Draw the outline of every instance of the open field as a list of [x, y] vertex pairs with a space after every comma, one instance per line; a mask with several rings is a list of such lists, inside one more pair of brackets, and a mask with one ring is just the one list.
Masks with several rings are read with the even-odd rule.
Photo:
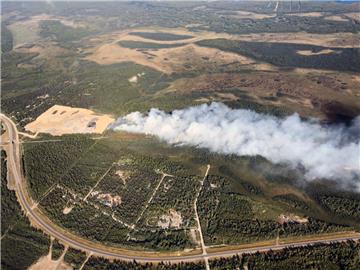
[[[103, 45], [96, 47], [86, 52], [91, 54], [85, 58], [94, 61], [100, 64], [110, 64], [122, 62], [131, 61], [142, 65], [151, 67], [160, 71], [167, 73], [191, 70], [194, 65], [196, 65], [198, 69], [206, 69], [210, 70], [222, 65], [238, 62], [243, 65], [254, 64], [252, 60], [235, 54], [222, 52], [222, 51], [214, 49], [204, 49], [192, 43], [185, 43], [182, 41], [181, 43], [153, 43], [154, 45], [148, 49], [144, 48], [140, 50], [136, 47], [132, 48], [127, 47], [125, 48], [120, 46], [126, 44], [136, 41], [140, 44], [150, 44], [142, 38], [135, 39], [127, 34], [126, 33], [119, 36], [120, 38]], [[165, 48], [169, 46], [176, 46], [173, 48]], [[176, 31], [174, 33], [178, 34], [180, 32]], [[157, 44], [157, 48], [152, 47]]]
[[90, 110], [78, 108], [74, 108], [65, 106], [55, 105], [48, 110], [42, 114], [34, 121], [30, 123], [25, 126], [25, 130], [30, 131], [34, 133], [47, 133], [58, 136], [58, 135], [78, 133], [103, 133], [109, 124], [115, 119], [108, 115], [99, 115]]

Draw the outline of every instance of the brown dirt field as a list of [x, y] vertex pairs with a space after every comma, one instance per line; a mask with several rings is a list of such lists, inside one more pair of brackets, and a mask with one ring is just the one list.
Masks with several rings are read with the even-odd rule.
[[243, 11], [237, 11], [237, 15], [235, 15], [237, 18], [246, 19], [246, 18], [251, 19], [260, 19], [271, 18], [276, 16], [276, 14], [266, 14], [258, 13]]
[[343, 14], [346, 16], [350, 18], [355, 20], [360, 21], [360, 14], [359, 12], [355, 12], [353, 13], [349, 13]]
[[30, 267], [28, 270], [71, 270], [74, 269], [69, 265], [63, 261], [53, 260], [47, 256], [43, 256], [45, 257], [41, 257], [34, 265], [30, 266]]
[[[335, 101], [351, 108], [355, 108], [360, 109], [360, 100], [353, 97], [360, 94], [360, 90], [358, 86], [359, 79], [358, 76], [341, 73], [335, 73], [329, 74], [317, 72], [302, 74], [295, 72], [291, 73], [265, 72], [259, 72], [240, 74], [221, 74], [201, 75], [195, 78], [179, 79], [174, 82], [170, 87], [159, 93], [159, 95], [174, 92], [185, 95], [190, 95], [194, 92], [202, 92], [207, 95], [205, 99], [198, 99], [199, 102], [232, 100], [237, 99], [247, 99], [262, 104], [280, 107], [284, 107], [292, 111], [296, 111], [304, 116], [314, 116], [324, 118], [323, 106], [331, 102]], [[241, 91], [228, 93], [227, 89], [235, 89], [241, 89]]]
[[320, 12], [306, 12], [302, 13], [296, 13], [286, 14], [289, 15], [293, 16], [310, 17], [321, 17], [325, 15], [324, 13]]
[[49, 253], [46, 256], [40, 257], [38, 261], [34, 264], [29, 267], [28, 270], [45, 270], [43, 269], [50, 270], [71, 270], [74, 269], [63, 260], [65, 254], [67, 250], [67, 248], [64, 249], [63, 253], [60, 257], [60, 258], [56, 260], [52, 260], [52, 242], [49, 249]]
[[338, 21], [342, 22], [343, 21], [348, 21], [348, 19], [341, 17], [343, 16], [336, 15], [332, 15], [334, 16], [328, 16], [324, 18], [327, 20]]
[[[206, 48], [195, 45], [194, 42], [204, 39], [222, 38], [231, 39], [235, 39], [238, 37], [227, 34], [219, 34], [212, 32], [205, 32], [193, 33], [184, 28], [173, 29], [159, 28], [155, 29], [151, 28], [147, 29], [139, 28], [130, 31], [155, 32], [165, 32], [182, 35], [192, 35], [194, 38], [181, 41], [157, 41], [127, 34], [130, 30], [94, 38], [88, 40], [90, 48], [85, 51], [88, 55], [86, 59], [105, 65], [122, 62], [130, 61], [153, 68], [165, 73], [178, 72], [184, 71], [195, 68], [197, 70], [212, 70], [217, 69], [220, 65], [231, 64], [248, 65], [248, 69], [263, 70], [273, 70], [276, 68], [268, 64], [255, 61], [247, 57], [230, 52], [226, 52], [213, 48]], [[127, 40], [147, 42], [162, 44], [174, 44], [185, 43], [185, 46], [153, 50], [149, 49], [145, 50], [130, 49], [121, 47], [118, 42], [123, 40]]]
[[310, 50], [301, 50], [297, 51], [297, 55], [298, 54], [306, 56], [319, 55], [323, 54], [338, 53], [335, 50], [327, 49], [323, 50], [322, 50], [318, 52], [313, 52]]
[[96, 114], [92, 111], [87, 109], [79, 108], [74, 108], [66, 106], [55, 105], [49, 109], [42, 114], [34, 121], [26, 125], [24, 129], [36, 133], [36, 132], [43, 133], [48, 133], [52, 135], [58, 135], [80, 133], [103, 133], [109, 124], [115, 119], [108, 115], [102, 115]]
[[308, 223], [308, 218], [304, 217], [302, 217], [292, 214], [287, 215], [283, 214], [281, 214], [278, 219], [278, 221], [280, 224], [291, 223], [295, 222], [296, 223]]
[[189, 44], [181, 47], [161, 49], [157, 50], [146, 50], [146, 52], [133, 49], [124, 48], [115, 43], [100, 45], [90, 56], [85, 59], [93, 61], [99, 64], [110, 64], [129, 61], [156, 69], [165, 73], [170, 73], [176, 71], [188, 70], [187, 66], [193, 68], [195, 65], [197, 69], [211, 69], [211, 67], [238, 62], [244, 65], [255, 64], [255, 62], [249, 58], [233, 53], [224, 52], [218, 49], [204, 48], [193, 44]]

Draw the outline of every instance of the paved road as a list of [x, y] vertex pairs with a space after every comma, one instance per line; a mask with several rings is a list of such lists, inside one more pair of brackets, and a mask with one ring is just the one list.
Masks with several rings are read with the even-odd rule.
[[350, 237], [336, 237], [326, 240], [315, 240], [276, 245], [272, 245], [242, 249], [221, 251], [205, 254], [172, 256], [160, 253], [155, 257], [153, 253], [144, 253], [140, 255], [128, 255], [133, 251], [129, 250], [126, 255], [123, 250], [119, 250], [90, 242], [81, 240], [76, 236], [58, 229], [56, 226], [32, 209], [32, 203], [27, 194], [24, 183], [25, 183], [20, 164], [20, 148], [19, 135], [16, 126], [12, 120], [4, 115], [0, 113], [0, 119], [4, 124], [9, 135], [10, 143], [8, 146], [7, 157], [8, 167], [12, 172], [16, 182], [15, 189], [19, 202], [29, 218], [34, 222], [46, 233], [58, 239], [62, 242], [72, 247], [85, 251], [94, 255], [130, 261], [135, 260], [142, 262], [154, 262], [165, 261], [172, 262], [205, 260], [211, 258], [226, 256], [230, 256], [245, 253], [249, 253], [262, 252], [270, 250], [282, 249], [291, 246], [295, 247], [304, 246], [312, 244], [323, 243], [337, 242], [349, 240], [360, 240], [360, 234]]

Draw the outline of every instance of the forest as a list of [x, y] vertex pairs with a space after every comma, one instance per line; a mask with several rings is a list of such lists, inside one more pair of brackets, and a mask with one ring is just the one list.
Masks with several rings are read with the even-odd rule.
[[[349, 71], [356, 72], [360, 71], [360, 64], [357, 60], [360, 56], [360, 50], [357, 48], [330, 48], [312, 45], [300, 44], [282, 43], [258, 42], [238, 41], [223, 39], [214, 39], [212, 40], [202, 40], [196, 43], [201, 46], [216, 48], [226, 51], [234, 52], [243, 55], [281, 67], [296, 68], [294, 67], [305, 68], [326, 69], [342, 71]], [[310, 55], [303, 55], [298, 52], [302, 51], [311, 52]], [[329, 50], [329, 53], [319, 54], [315, 54], [325, 50]]]

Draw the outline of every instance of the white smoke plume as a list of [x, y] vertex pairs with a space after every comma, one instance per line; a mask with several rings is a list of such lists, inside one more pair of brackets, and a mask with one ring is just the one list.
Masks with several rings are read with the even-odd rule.
[[205, 104], [181, 110], [176, 110], [169, 114], [157, 109], [151, 109], [148, 114], [144, 115], [138, 112], [131, 113], [124, 117], [118, 119], [110, 128], [117, 130], [154, 135], [168, 143], [194, 146], [208, 149], [214, 152], [226, 154], [235, 154], [240, 156], [249, 155], [260, 155], [275, 163], [286, 163], [293, 167], [300, 165], [306, 169], [305, 178], [309, 180], [322, 178], [355, 182], [360, 186], [360, 117], [356, 118], [351, 127], [346, 127], [342, 125], [330, 126], [321, 125], [317, 120], [302, 121], [297, 114], [284, 118], [261, 114], [248, 110], [232, 109], [221, 103], [213, 103], [209, 105]]

